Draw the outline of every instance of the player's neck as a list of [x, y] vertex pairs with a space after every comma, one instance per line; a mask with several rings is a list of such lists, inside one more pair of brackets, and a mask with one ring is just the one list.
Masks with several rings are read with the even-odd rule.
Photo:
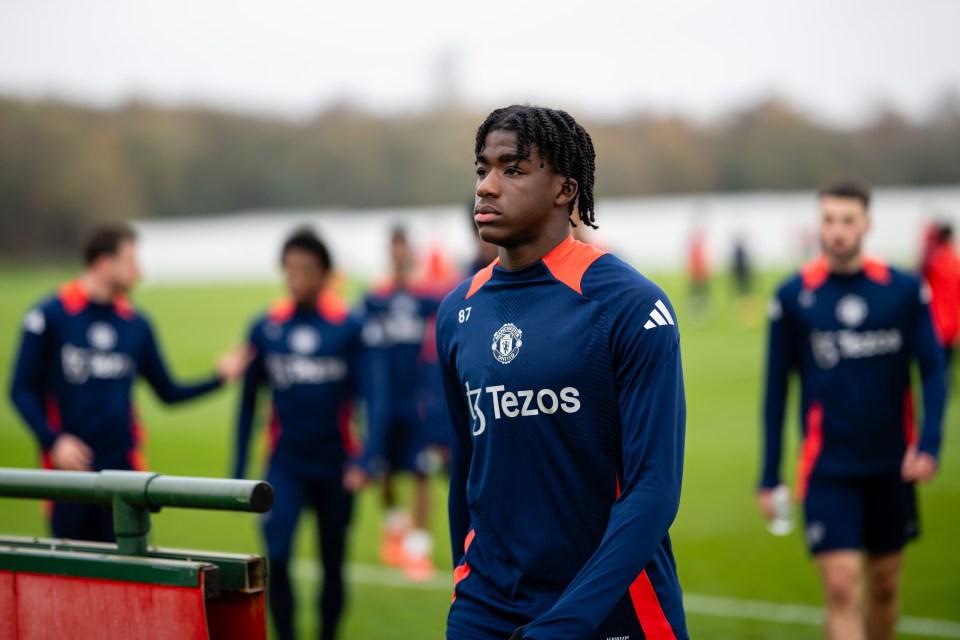
[[559, 226], [555, 229], [551, 229], [529, 242], [509, 247], [501, 246], [499, 252], [500, 267], [507, 270], [517, 270], [530, 265], [540, 260], [567, 239], [570, 235], [570, 229], [568, 225], [563, 227]]
[[839, 258], [828, 254], [827, 259], [830, 272], [835, 274], [844, 275], [851, 275], [863, 270], [864, 260], [862, 252], [858, 252], [853, 256], [846, 258]]
[[85, 272], [80, 277], [80, 281], [85, 291], [88, 298], [94, 303], [106, 305], [112, 303], [118, 294], [113, 289], [106, 281], [95, 273], [89, 272]]

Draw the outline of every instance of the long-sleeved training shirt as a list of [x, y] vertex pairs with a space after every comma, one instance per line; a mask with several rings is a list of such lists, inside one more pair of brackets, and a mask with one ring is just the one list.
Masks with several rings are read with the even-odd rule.
[[315, 308], [298, 307], [292, 301], [284, 300], [273, 306], [269, 312], [255, 321], [249, 335], [249, 343], [256, 355], [245, 373], [235, 442], [234, 477], [243, 477], [255, 418], [258, 389], [269, 386], [271, 397], [271, 413], [268, 426], [270, 441], [270, 464], [277, 464], [298, 475], [330, 482], [340, 482], [345, 465], [359, 454], [359, 446], [351, 430], [353, 410], [362, 388], [360, 380], [363, 357], [360, 322], [347, 314], [344, 306], [329, 294], [322, 297]]
[[197, 384], [181, 385], [172, 379], [165, 365], [149, 321], [122, 298], [107, 306], [91, 301], [80, 281], [72, 281], [61, 287], [57, 294], [34, 307], [24, 316], [22, 337], [11, 388], [13, 403], [37, 439], [44, 453], [44, 465], [51, 466], [47, 453], [60, 433], [74, 434], [93, 449], [93, 469], [141, 469], [144, 465], [138, 450], [142, 427], [131, 399], [132, 385], [137, 376], [143, 376], [164, 403], [174, 403], [190, 399], [220, 387], [221, 381], [215, 377]]
[[569, 237], [539, 261], [519, 270], [506, 270], [493, 263], [452, 292], [442, 303], [437, 320], [437, 344], [452, 421], [449, 512], [455, 571], [455, 598], [448, 620], [449, 639], [478, 638], [468, 606], [459, 607], [460, 600], [478, 601], [489, 614], [526, 626], [523, 637], [538, 640], [591, 639], [606, 620], [627, 614], [639, 619], [645, 638], [687, 638], [681, 595], [668, 533], [679, 507], [686, 413], [678, 328], [674, 311], [662, 290], [619, 259]]
[[813, 260], [781, 286], [771, 302], [764, 421], [765, 440], [761, 487], [774, 487], [780, 482], [783, 424], [790, 371], [799, 370], [801, 424], [803, 442], [798, 470], [798, 493], [803, 496], [810, 476], [851, 477], [899, 474], [906, 447], [916, 441], [915, 410], [911, 389], [910, 364], [916, 359], [922, 380], [923, 426], [918, 449], [936, 456], [939, 452], [945, 401], [945, 361], [932, 327], [926, 290], [918, 279], [874, 259], [866, 259], [863, 270], [847, 275], [831, 273], [825, 258]]

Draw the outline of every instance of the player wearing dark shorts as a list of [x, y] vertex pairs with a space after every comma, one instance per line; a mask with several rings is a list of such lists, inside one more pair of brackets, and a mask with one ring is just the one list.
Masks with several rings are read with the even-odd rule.
[[270, 451], [266, 479], [274, 487], [276, 498], [272, 509], [262, 519], [269, 565], [269, 604], [278, 639], [294, 638], [294, 598], [289, 569], [294, 534], [301, 511], [306, 507], [316, 511], [323, 582], [320, 598], [321, 639], [335, 639], [345, 599], [343, 568], [348, 528], [351, 518], [359, 449], [351, 429], [352, 412], [360, 395], [363, 360], [360, 321], [347, 315], [346, 306], [326, 287], [332, 263], [326, 247], [309, 229], [295, 232], [284, 244], [282, 262], [290, 297], [279, 302], [255, 322], [248, 338], [254, 357], [245, 375], [239, 415], [233, 476], [240, 478], [244, 476], [259, 388], [269, 386], [272, 398], [268, 430]]
[[[804, 504], [807, 542], [821, 572], [827, 604], [826, 630], [829, 638], [846, 640], [892, 638], [899, 612], [899, 589], [903, 547], [919, 533], [914, 483], [930, 480], [936, 472], [945, 402], [944, 358], [933, 331], [926, 290], [918, 279], [862, 254], [861, 242], [869, 227], [869, 188], [854, 182], [838, 182], [820, 190], [820, 230], [823, 253], [780, 287], [771, 304], [765, 418], [765, 451], [759, 498], [760, 511], [773, 518], [772, 489], [780, 483], [783, 424], [789, 373], [798, 370], [801, 382], [800, 404], [803, 441], [799, 462], [796, 492]], [[922, 380], [923, 425], [918, 439], [910, 375], [912, 362], [917, 362]], [[865, 611], [860, 611], [866, 586]]]
[[538, 640], [687, 639], [681, 591], [668, 531], [679, 507], [686, 411], [677, 316], [663, 290], [621, 260], [571, 237], [571, 222], [593, 226], [594, 149], [589, 134], [565, 112], [539, 107], [513, 106], [492, 112], [476, 133], [476, 219], [482, 238], [499, 246], [498, 258], [452, 292], [442, 303], [437, 319], [437, 345], [452, 422], [449, 512], [454, 567], [454, 599], [447, 618], [446, 640]]
[[[370, 367], [371, 373], [378, 376], [377, 386], [385, 391], [378, 395], [370, 411], [378, 417], [372, 421], [363, 463], [371, 477], [381, 480], [386, 513], [380, 550], [380, 558], [386, 565], [402, 567], [411, 580], [424, 580], [433, 576], [432, 537], [428, 530], [430, 497], [429, 476], [431, 469], [429, 450], [435, 438], [427, 421], [424, 393], [425, 357], [424, 341], [440, 301], [435, 296], [414, 286], [412, 279], [413, 255], [404, 230], [396, 227], [391, 233], [390, 246], [392, 273], [391, 280], [369, 292], [364, 301], [364, 340], [378, 366]], [[394, 489], [393, 477], [399, 473], [411, 473], [414, 478], [413, 516], [401, 508]]]
[[[221, 357], [217, 374], [195, 384], [183, 385], [170, 378], [150, 322], [127, 298], [140, 276], [136, 255], [135, 231], [122, 224], [95, 229], [84, 246], [85, 269], [80, 277], [63, 285], [56, 294], [38, 304], [26, 314], [11, 389], [13, 403], [40, 443], [43, 468], [80, 471], [119, 470], [146, 470], [141, 447], [144, 431], [131, 397], [134, 380], [143, 376], [163, 402], [171, 404], [188, 400], [218, 389], [224, 380], [236, 378], [247, 362], [241, 351]], [[111, 512], [95, 505], [55, 502], [49, 512], [52, 534], [57, 537], [111, 542], [115, 540]]]

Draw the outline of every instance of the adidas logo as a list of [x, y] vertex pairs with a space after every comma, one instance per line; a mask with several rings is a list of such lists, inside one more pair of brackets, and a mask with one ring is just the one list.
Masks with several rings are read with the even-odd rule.
[[648, 330], [659, 326], [674, 325], [675, 323], [671, 315], [666, 307], [661, 300], [657, 300], [655, 304], [655, 309], [650, 312], [650, 319], [645, 323], [644, 328]]

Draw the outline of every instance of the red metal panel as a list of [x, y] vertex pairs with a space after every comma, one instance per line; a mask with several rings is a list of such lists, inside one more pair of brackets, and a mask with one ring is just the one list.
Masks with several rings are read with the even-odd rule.
[[267, 636], [265, 602], [265, 592], [255, 593], [224, 592], [218, 597], [207, 601], [207, 617], [209, 626], [210, 640], [265, 640]]
[[14, 577], [12, 573], [8, 571], [0, 571], [0, 640], [16, 640], [15, 592], [14, 587]]
[[19, 573], [15, 577], [18, 640], [59, 640], [65, 638], [77, 640], [208, 640], [204, 610], [203, 586], [190, 588], [72, 577]]

